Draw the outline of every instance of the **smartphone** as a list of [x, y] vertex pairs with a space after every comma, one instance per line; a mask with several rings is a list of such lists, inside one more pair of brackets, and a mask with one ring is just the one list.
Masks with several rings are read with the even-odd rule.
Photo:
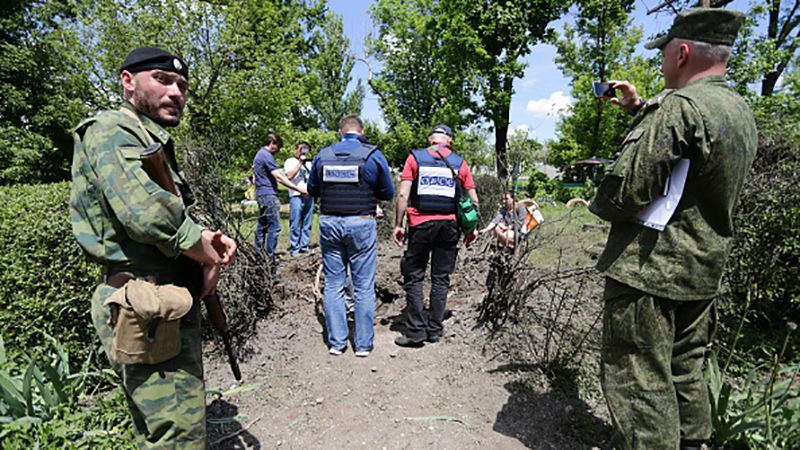
[[593, 82], [593, 89], [595, 97], [602, 98], [609, 98], [616, 97], [615, 89], [611, 87], [608, 83], [600, 82]]

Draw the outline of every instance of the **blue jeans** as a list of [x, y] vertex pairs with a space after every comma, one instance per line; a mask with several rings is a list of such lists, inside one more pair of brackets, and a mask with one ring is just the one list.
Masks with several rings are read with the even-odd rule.
[[294, 255], [301, 251], [306, 251], [309, 245], [311, 230], [313, 219], [313, 206], [314, 202], [313, 197], [293, 196], [290, 199], [290, 252]]
[[323, 302], [329, 346], [336, 349], [345, 349], [349, 332], [346, 315], [345, 298], [345, 286], [348, 265], [351, 271], [355, 303], [354, 317], [355, 321], [354, 343], [356, 351], [365, 351], [373, 349], [375, 305], [375, 284], [377, 253], [377, 233], [375, 219], [358, 216], [348, 216], [344, 217], [321, 215], [319, 220], [320, 236], [325, 281]]
[[263, 254], [262, 248], [265, 246], [266, 254], [273, 258], [275, 257], [275, 252], [279, 235], [281, 230], [280, 215], [280, 202], [277, 196], [271, 195], [259, 197], [257, 199], [259, 207], [259, 213], [256, 231], [256, 239], [255, 248]]

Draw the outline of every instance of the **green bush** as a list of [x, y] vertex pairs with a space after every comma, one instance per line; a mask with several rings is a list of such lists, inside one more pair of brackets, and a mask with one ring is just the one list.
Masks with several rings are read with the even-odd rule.
[[[736, 228], [735, 242], [726, 272], [727, 302], [723, 302], [723, 332], [743, 315], [747, 316], [747, 326], [743, 335], [743, 345], [748, 348], [761, 347], [770, 353], [784, 332], [787, 322], [800, 323], [800, 236], [800, 191], [797, 187], [797, 169], [800, 164], [800, 137], [792, 137], [780, 131], [764, 127], [761, 134], [758, 154], [741, 195], [734, 220]], [[796, 360], [800, 346], [795, 342], [788, 350], [788, 360]]]
[[494, 217], [498, 209], [501, 205], [501, 195], [504, 190], [504, 186], [496, 176], [490, 175], [476, 175], [474, 179], [476, 191], [480, 202], [480, 208], [479, 229], [487, 225]]
[[9, 348], [31, 350], [45, 345], [45, 333], [56, 337], [79, 362], [88, 354], [94, 334], [89, 313], [92, 288], [100, 277], [100, 267], [87, 261], [73, 238], [68, 211], [69, 183], [58, 183], [45, 185], [17, 185], [0, 188], [0, 247], [4, 248], [0, 260], [0, 323], [3, 323], [3, 336]]
[[533, 169], [528, 175], [528, 183], [526, 187], [526, 193], [528, 197], [536, 199], [543, 198], [549, 198], [559, 202], [565, 203], [571, 199], [576, 198], [581, 198], [589, 201], [594, 195], [596, 191], [596, 187], [591, 181], [587, 181], [579, 186], [566, 186], [562, 180], [558, 179], [550, 178], [539, 170]]

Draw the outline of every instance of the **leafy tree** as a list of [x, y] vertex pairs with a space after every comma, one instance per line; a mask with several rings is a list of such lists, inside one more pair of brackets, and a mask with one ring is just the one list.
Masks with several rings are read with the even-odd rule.
[[377, 36], [368, 40], [367, 45], [370, 49], [370, 54], [381, 63], [381, 69], [370, 78], [369, 85], [377, 95], [390, 130], [396, 130], [397, 137], [402, 141], [413, 141], [412, 145], [420, 145], [430, 127], [438, 123], [445, 123], [457, 130], [475, 118], [468, 73], [461, 64], [453, 64], [452, 48], [446, 46], [442, 36], [448, 11], [443, 3], [430, 0], [379, 0], [371, 7], [371, 13], [378, 30]]
[[502, 1], [440, 0], [379, 0], [372, 8], [373, 19], [378, 26], [378, 36], [371, 42], [373, 53], [382, 64], [382, 69], [369, 83], [378, 96], [391, 129], [403, 128], [419, 139], [425, 138], [423, 130], [437, 122], [447, 123], [455, 128], [461, 128], [484, 116], [494, 127], [496, 162], [499, 176], [506, 177], [506, 149], [510, 107], [514, 79], [522, 76], [525, 65], [520, 59], [530, 52], [531, 46], [548, 36], [547, 25], [564, 11], [570, 3], [551, 0], [506, 0]]
[[563, 34], [555, 40], [557, 51], [556, 63], [565, 75], [571, 78], [572, 97], [576, 100], [568, 116], [562, 119], [558, 125], [559, 140], [552, 144], [548, 157], [551, 164], [561, 168], [568, 167], [577, 160], [593, 157], [613, 158], [619, 142], [630, 122], [630, 116], [615, 105], [605, 100], [594, 98], [591, 82], [612, 79], [629, 80], [636, 86], [639, 93], [646, 98], [656, 93], [661, 87], [654, 59], [648, 59], [634, 54], [635, 45], [642, 39], [642, 28], [633, 27], [629, 15], [634, 1], [616, 2], [606, 2], [599, 0], [581, 0], [579, 4], [579, 10], [575, 26], [567, 25]]
[[[751, 7], [747, 12], [747, 19], [738, 39], [730, 63], [729, 77], [737, 82], [742, 92], [747, 94], [747, 84], [761, 82], [760, 95], [767, 97], [773, 95], [783, 74], [797, 57], [797, 52], [800, 47], [800, 0], [758, 0], [751, 3]], [[690, 0], [671, 1], [671, 9], [663, 8], [658, 11], [674, 13], [687, 8], [698, 6], [698, 2]], [[710, 7], [724, 7], [734, 0], [711, 0]], [[757, 33], [758, 25], [764, 25], [765, 32]]]
[[[746, 22], [735, 45], [734, 53], [730, 62], [730, 76], [738, 85], [741, 92], [747, 93], [747, 84], [761, 82], [760, 95], [766, 97], [774, 95], [778, 87], [778, 82], [792, 64], [797, 59], [800, 46], [800, 1], [763, 0], [753, 4], [748, 12]], [[765, 33], [758, 33], [758, 24], [766, 24]]]
[[351, 73], [356, 60], [349, 47], [349, 39], [344, 35], [342, 17], [333, 12], [329, 11], [326, 16], [321, 30], [317, 31], [313, 39], [312, 56], [308, 63], [311, 101], [312, 106], [319, 117], [319, 121], [323, 127], [330, 131], [338, 130], [338, 123], [341, 117], [350, 114], [360, 115], [366, 88], [359, 79], [354, 89], [347, 93], [347, 87], [351, 80]]
[[493, 124], [495, 139], [495, 148], [498, 177], [503, 178], [507, 177], [508, 165], [506, 159], [510, 104], [514, 92], [513, 80], [522, 76], [525, 66], [521, 59], [530, 52], [531, 46], [549, 37], [548, 24], [559, 17], [569, 6], [571, 2], [551, 0], [441, 0], [441, 9], [446, 12], [440, 32], [444, 34], [442, 40], [449, 41], [449, 53], [454, 64], [467, 66], [475, 78], [479, 94], [483, 101], [478, 111]]
[[53, 1], [13, 1], [4, 3], [6, 9], [0, 19], [0, 184], [45, 182], [61, 180], [68, 176], [72, 147], [72, 141], [69, 129], [94, 106], [104, 103], [85, 75], [87, 66], [74, 50], [82, 45], [73, 29], [76, 13], [72, 2], [57, 0]]
[[457, 134], [454, 139], [453, 147], [459, 154], [463, 156], [472, 169], [473, 174], [480, 168], [491, 168], [495, 166], [494, 152], [488, 140], [488, 132], [484, 128], [477, 126], [473, 126]]
[[534, 162], [540, 162], [544, 160], [544, 146], [534, 139], [530, 138], [527, 131], [521, 130], [516, 130], [509, 136], [507, 145], [508, 147], [507, 159], [510, 172], [510, 186], [516, 194], [520, 187], [520, 177], [528, 173], [534, 166]]
[[250, 163], [253, 150], [269, 132], [289, 130], [297, 123], [303, 123], [303, 111], [309, 110], [310, 102], [306, 86], [306, 75], [301, 69], [311, 50], [308, 33], [318, 25], [325, 7], [324, 2], [309, 4], [300, 1], [264, 2], [256, 0], [233, 0], [225, 2], [207, 2], [199, 0], [135, 0], [124, 5], [118, 0], [95, 0], [81, 12], [87, 60], [94, 61], [94, 77], [102, 90], [119, 99], [118, 66], [132, 48], [147, 45], [155, 45], [169, 50], [185, 59], [190, 67], [190, 81], [185, 119], [175, 132], [179, 136], [190, 134], [201, 137], [229, 137], [222, 142], [232, 142], [233, 147], [225, 150], [233, 153], [237, 164], [246, 167]]

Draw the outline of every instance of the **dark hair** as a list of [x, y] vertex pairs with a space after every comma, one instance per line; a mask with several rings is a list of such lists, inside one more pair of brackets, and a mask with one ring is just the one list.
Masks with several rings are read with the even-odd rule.
[[305, 141], [298, 141], [294, 148], [297, 148], [303, 146], [304, 146], [309, 150], [311, 150], [311, 147], [309, 143]]
[[354, 115], [347, 115], [341, 119], [339, 123], [339, 127], [340, 131], [356, 129], [359, 131], [363, 131], [364, 126], [362, 120], [358, 116]]
[[268, 146], [271, 144], [275, 144], [280, 148], [284, 147], [283, 146], [283, 141], [281, 137], [276, 133], [271, 133], [267, 135], [266, 140], [266, 144], [264, 144]]

